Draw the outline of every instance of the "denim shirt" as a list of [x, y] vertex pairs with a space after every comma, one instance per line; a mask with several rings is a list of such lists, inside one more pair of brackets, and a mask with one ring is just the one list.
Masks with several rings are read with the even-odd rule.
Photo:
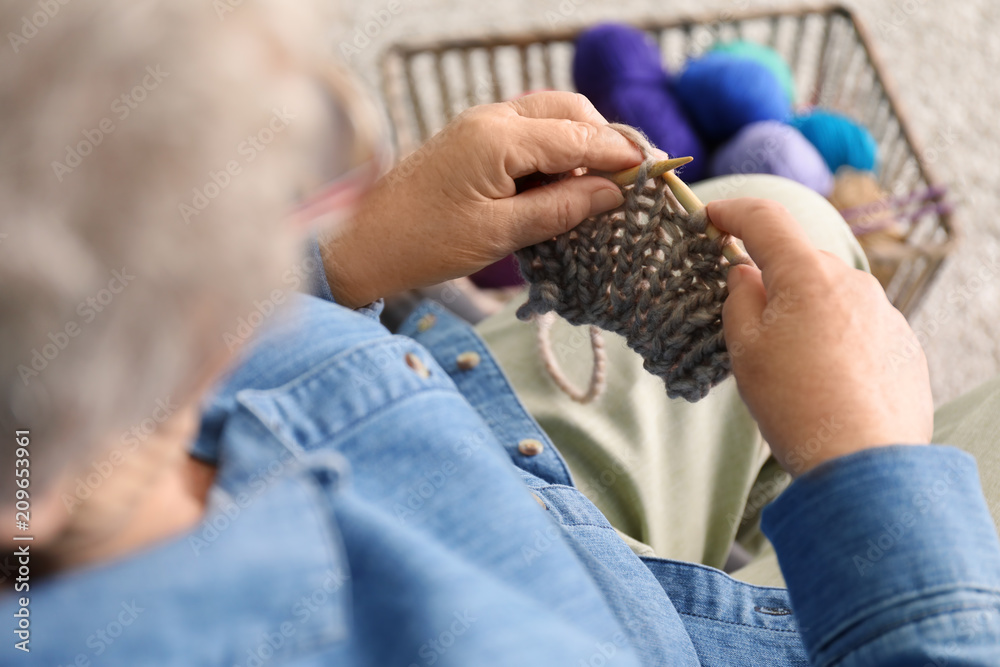
[[[1000, 665], [1000, 548], [971, 456], [949, 447], [885, 447], [826, 463], [800, 478], [765, 511], [763, 528], [775, 546], [789, 590], [750, 586], [707, 566], [636, 556], [575, 486], [562, 457], [514, 394], [498, 364], [472, 329], [437, 305], [423, 304], [393, 336], [377, 321], [378, 307], [354, 312], [334, 304], [325, 282], [318, 281], [319, 298], [303, 295], [272, 322], [207, 406], [193, 455], [219, 466], [207, 515], [192, 531], [123, 558], [30, 584], [31, 653], [17, 651], [9, 630], [0, 652], [0, 664], [77, 665], [373, 666], [486, 665], [695, 665], [744, 666], [813, 665]], [[0, 614], [10, 628], [17, 601], [0, 599]], [[527, 457], [518, 447], [526, 438], [542, 442], [541, 452]]]

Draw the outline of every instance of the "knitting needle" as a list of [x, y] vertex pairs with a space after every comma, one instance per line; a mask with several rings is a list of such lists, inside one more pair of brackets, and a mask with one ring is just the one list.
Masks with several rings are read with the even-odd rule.
[[[515, 179], [516, 189], [518, 193], [537, 187], [561, 180], [570, 174], [561, 174], [551, 175], [537, 172], [533, 174]], [[634, 183], [641, 165], [618, 172], [589, 171], [588, 173], [606, 178], [614, 182], [620, 187], [625, 187]], [[647, 174], [648, 178], [655, 178], [692, 161], [693, 157], [681, 157], [679, 158], [666, 159], [653, 163], [649, 168]]]
[[[689, 214], [693, 214], [705, 208], [705, 206], [688, 186], [671, 170], [662, 175], [668, 186], [678, 201]], [[744, 263], [754, 264], [750, 258], [736, 242], [734, 238], [729, 236], [722, 249], [722, 253], [731, 264]], [[705, 233], [708, 238], [714, 240], [725, 235], [708, 220]]]
[[[648, 175], [651, 179], [662, 175], [670, 189], [678, 201], [689, 214], [694, 214], [706, 207], [688, 186], [675, 174], [673, 170], [692, 161], [693, 157], [681, 157], [670, 159], [660, 160], [649, 167]], [[752, 261], [731, 236], [722, 249], [723, 254], [731, 264], [742, 263], [749, 263], [753, 265]], [[600, 174], [622, 187], [633, 183], [638, 173], [640, 166], [631, 168], [611, 174]], [[714, 240], [725, 235], [708, 220], [705, 232], [708, 238]]]
[[[681, 158], [666, 159], [653, 163], [649, 168], [647, 174], [649, 179], [658, 177], [690, 162], [693, 161], [693, 157], [679, 157]], [[599, 172], [599, 174], [611, 180], [621, 187], [633, 184], [640, 169], [641, 165], [635, 167], [618, 172], [606, 175]]]

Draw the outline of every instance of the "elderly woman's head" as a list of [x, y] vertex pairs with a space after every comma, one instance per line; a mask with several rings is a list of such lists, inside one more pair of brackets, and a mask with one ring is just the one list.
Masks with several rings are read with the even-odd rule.
[[[239, 324], [297, 262], [295, 250], [301, 231], [287, 218], [296, 203], [349, 164], [342, 128], [322, 82], [320, 16], [314, 3], [271, 0], [109, 0], [100, 3], [9, 0], [0, 5], [0, 25], [12, 33], [0, 59], [0, 263], [0, 422], [9, 441], [17, 430], [31, 429], [31, 486], [35, 493], [90, 466], [107, 444], [140, 439], [188, 400], [227, 362]], [[14, 498], [13, 442], [0, 448], [0, 506]]]

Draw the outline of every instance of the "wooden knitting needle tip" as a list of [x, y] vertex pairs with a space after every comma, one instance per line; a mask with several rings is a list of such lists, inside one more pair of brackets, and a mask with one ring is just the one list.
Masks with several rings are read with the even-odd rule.
[[[693, 161], [693, 157], [681, 157], [679, 158], [667, 159], [659, 161], [650, 166], [648, 172], [648, 178], [654, 178], [658, 177], [690, 162]], [[639, 172], [640, 166], [636, 166], [622, 171], [605, 176], [621, 187], [633, 184]]]
[[[690, 188], [671, 170], [662, 175], [668, 186], [678, 201], [689, 214], [693, 214], [705, 208], [705, 206]], [[731, 236], [722, 249], [724, 255], [731, 264], [746, 263], [753, 265], [752, 261]], [[724, 235], [709, 219], [705, 232], [707, 237], [714, 240]]]

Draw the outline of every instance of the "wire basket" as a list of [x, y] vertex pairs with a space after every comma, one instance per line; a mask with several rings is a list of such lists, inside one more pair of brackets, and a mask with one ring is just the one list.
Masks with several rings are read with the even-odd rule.
[[[833, 5], [780, 12], [749, 12], [718, 17], [693, 17], [634, 23], [657, 39], [669, 71], [679, 71], [688, 57], [699, 56], [718, 41], [745, 39], [768, 45], [780, 52], [792, 69], [797, 85], [796, 106], [815, 105], [842, 111], [868, 126], [879, 145], [879, 184], [894, 198], [906, 198], [910, 193], [942, 190], [917, 145], [866, 31], [847, 7]], [[574, 90], [571, 69], [575, 39], [584, 26], [575, 29], [433, 41], [399, 43], [390, 47], [381, 59], [383, 91], [400, 156], [412, 152], [466, 107], [504, 100], [529, 91], [543, 89]], [[913, 312], [957, 238], [957, 228], [950, 209], [936, 206], [920, 216], [911, 216], [891, 244], [879, 243], [866, 248], [869, 260], [893, 304], [908, 316]]]

